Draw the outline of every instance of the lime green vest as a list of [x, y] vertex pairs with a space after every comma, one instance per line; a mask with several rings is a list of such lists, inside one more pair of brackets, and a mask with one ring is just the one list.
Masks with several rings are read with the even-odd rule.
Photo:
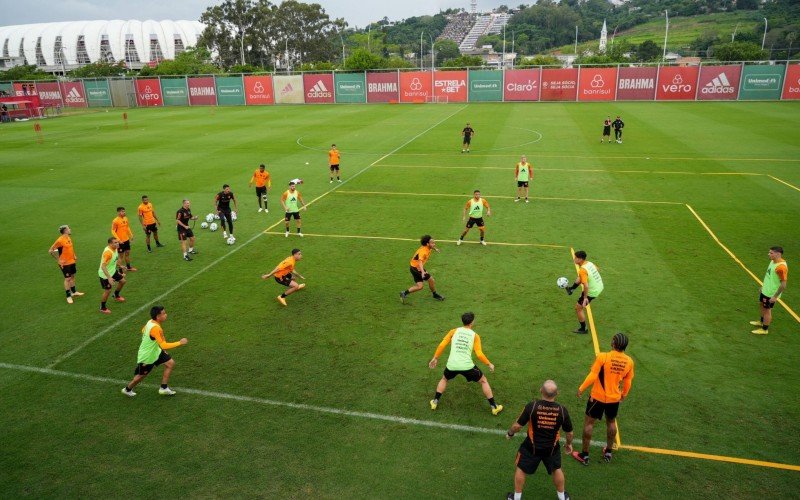
[[[775, 268], [780, 264], [786, 265], [788, 270], [788, 265], [785, 261], [780, 263], [770, 262], [763, 281], [762, 294], [768, 297], [772, 297], [777, 291], [780, 286], [780, 278], [775, 272]], [[778, 298], [780, 298], [779, 294]]]
[[156, 324], [155, 320], [151, 320], [142, 328], [142, 338], [138, 353], [137, 363], [148, 364], [153, 364], [158, 358], [162, 350], [159, 344], [150, 337], [150, 332]]
[[518, 168], [517, 181], [524, 182], [530, 181], [529, 180], [530, 163], [518, 163], [517, 166]]
[[287, 190], [287, 197], [285, 201], [286, 211], [290, 213], [295, 212], [299, 212], [298, 201], [299, 193], [296, 189], [294, 193]]
[[597, 267], [591, 262], [586, 261], [580, 266], [587, 271], [588, 279], [588, 296], [593, 297], [598, 297], [605, 287]]
[[[107, 266], [107, 269], [109, 276], [113, 276], [115, 274], [117, 267], [118, 253], [112, 249], [112, 257]], [[101, 254], [101, 258], [100, 265], [98, 270], [98, 274], [100, 278], [107, 279], [105, 274], [103, 272], [103, 253], [105, 253], [105, 248]]]
[[446, 367], [452, 371], [457, 371], [468, 370], [475, 366], [472, 356], [474, 342], [475, 332], [468, 328], [464, 327], [459, 327], [451, 338], [451, 343], [450, 352]]
[[477, 201], [472, 197], [469, 202], [470, 202], [469, 217], [472, 218], [482, 218], [484, 214], [484, 209], [483, 200], [481, 199]]

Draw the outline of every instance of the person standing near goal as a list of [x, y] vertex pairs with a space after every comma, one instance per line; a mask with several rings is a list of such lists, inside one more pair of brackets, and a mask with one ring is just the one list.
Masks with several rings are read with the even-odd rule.
[[261, 164], [255, 171], [249, 183], [249, 188], [255, 183], [258, 202], [259, 207], [258, 212], [263, 212], [268, 213], [268, 198], [269, 190], [271, 187], [271, 179], [270, 174], [266, 169], [264, 164]]
[[465, 153], [470, 153], [471, 138], [475, 132], [471, 126], [469, 122], [467, 122], [465, 127], [463, 128], [462, 133], [463, 140], [462, 147], [462, 153], [467, 152]]

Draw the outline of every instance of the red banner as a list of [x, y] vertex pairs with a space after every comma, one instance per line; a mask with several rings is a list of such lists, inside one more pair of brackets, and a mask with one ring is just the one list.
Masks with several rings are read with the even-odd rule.
[[577, 89], [578, 69], [543, 69], [542, 74], [541, 101], [575, 101], [577, 96]]
[[13, 83], [13, 86], [16, 96], [19, 97], [30, 95], [37, 95], [36, 85], [33, 83]]
[[617, 100], [653, 100], [655, 96], [656, 83], [658, 67], [620, 67], [617, 85]]
[[699, 72], [699, 67], [695, 66], [685, 67], [662, 67], [659, 72], [656, 96], [656, 100], [694, 100], [696, 93], [696, 84]]
[[42, 105], [47, 106], [64, 106], [64, 102], [59, 84], [56, 82], [45, 82], [43, 83], [37, 83], [37, 89]]
[[782, 99], [791, 100], [800, 99], [800, 64], [792, 64], [788, 65], [783, 90]]
[[598, 68], [582, 67], [580, 73], [578, 98], [582, 101], [607, 101], [615, 99], [617, 72], [617, 68]]
[[742, 65], [726, 65], [724, 66], [702, 66], [700, 72], [697, 97], [698, 100], [736, 100], [738, 96]]
[[504, 74], [504, 101], [539, 101], [541, 81], [541, 73], [540, 69], [523, 69], [521, 70], [506, 70]]
[[328, 73], [326, 74], [304, 74], [303, 77], [305, 103], [332, 103], [335, 101], [334, 96], [334, 79], [332, 74]]
[[467, 79], [467, 71], [435, 71], [434, 76], [434, 95], [440, 97], [445, 97], [448, 102], [466, 102], [468, 98]]
[[189, 101], [191, 106], [200, 105], [216, 105], [217, 103], [216, 89], [215, 82], [213, 77], [188, 77]]
[[135, 83], [137, 102], [139, 106], [163, 106], [163, 98], [160, 86], [160, 81], [157, 79], [137, 79]]
[[78, 81], [74, 82], [61, 82], [61, 92], [66, 106], [73, 107], [88, 107], [88, 103], [86, 99], [86, 95], [82, 81]]
[[272, 77], [265, 74], [265, 76], [244, 76], [245, 100], [247, 105], [263, 105], [274, 104], [274, 97]]
[[366, 77], [367, 85], [367, 102], [371, 103], [378, 102], [397, 102], [399, 98], [399, 84], [397, 72], [393, 71], [391, 72], [368, 72]]
[[417, 102], [425, 102], [432, 92], [432, 76], [430, 71], [418, 71], [414, 72], [400, 72], [400, 102], [408, 103]]

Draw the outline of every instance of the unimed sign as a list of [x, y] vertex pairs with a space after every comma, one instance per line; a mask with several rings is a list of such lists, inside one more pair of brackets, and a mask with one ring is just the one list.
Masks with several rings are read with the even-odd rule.
[[800, 99], [800, 64], [793, 64], [788, 66], [782, 96], [783, 99], [792, 100]]
[[657, 100], [694, 100], [696, 93], [696, 85], [698, 78], [699, 68], [695, 66], [691, 67], [661, 67], [659, 73], [656, 96]]
[[399, 98], [399, 81], [397, 72], [394, 71], [390, 72], [371, 72], [367, 73], [367, 102], [372, 103], [398, 102]]
[[246, 105], [265, 105], [274, 104], [274, 95], [273, 90], [272, 77], [268, 75], [262, 76], [244, 76], [244, 86]]
[[420, 103], [425, 102], [432, 92], [432, 77], [431, 72], [427, 71], [423, 72], [418, 71], [414, 72], [400, 72], [400, 102], [409, 103]]
[[741, 73], [741, 65], [725, 65], [723, 66], [702, 66], [698, 83], [697, 100], [736, 100], [738, 96]]
[[542, 74], [541, 101], [576, 101], [577, 89], [578, 69], [543, 69]]
[[658, 67], [620, 67], [617, 84], [617, 100], [653, 100], [655, 96], [656, 83]]
[[217, 103], [215, 82], [213, 77], [191, 77], [188, 79], [189, 95], [189, 101], [192, 106], [199, 105], [216, 105]]
[[615, 96], [617, 73], [617, 68], [596, 68], [582, 67], [580, 72], [578, 98], [582, 101], [603, 101], [614, 100]]
[[135, 86], [137, 102], [138, 106], [163, 106], [163, 99], [161, 91], [160, 83], [158, 79], [137, 79], [135, 82]]
[[541, 84], [541, 73], [540, 69], [522, 69], [520, 70], [508, 70], [505, 72], [504, 91], [504, 101], [535, 101], [539, 100]]

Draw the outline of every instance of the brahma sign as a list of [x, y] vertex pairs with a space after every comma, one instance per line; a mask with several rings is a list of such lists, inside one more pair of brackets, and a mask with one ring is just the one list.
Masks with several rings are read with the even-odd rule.
[[620, 67], [617, 85], [617, 100], [653, 100], [655, 96], [656, 83], [658, 68], [654, 67]]
[[378, 102], [397, 102], [399, 98], [399, 84], [397, 71], [391, 72], [368, 72], [366, 77], [367, 85], [367, 102], [371, 103]]
[[585, 67], [580, 69], [580, 85], [578, 95], [579, 100], [584, 101], [605, 101], [614, 100], [617, 80], [617, 68], [587, 68]]
[[657, 100], [694, 100], [696, 93], [696, 84], [698, 79], [699, 67], [695, 66], [687, 67], [665, 67], [660, 67], [656, 96]]

